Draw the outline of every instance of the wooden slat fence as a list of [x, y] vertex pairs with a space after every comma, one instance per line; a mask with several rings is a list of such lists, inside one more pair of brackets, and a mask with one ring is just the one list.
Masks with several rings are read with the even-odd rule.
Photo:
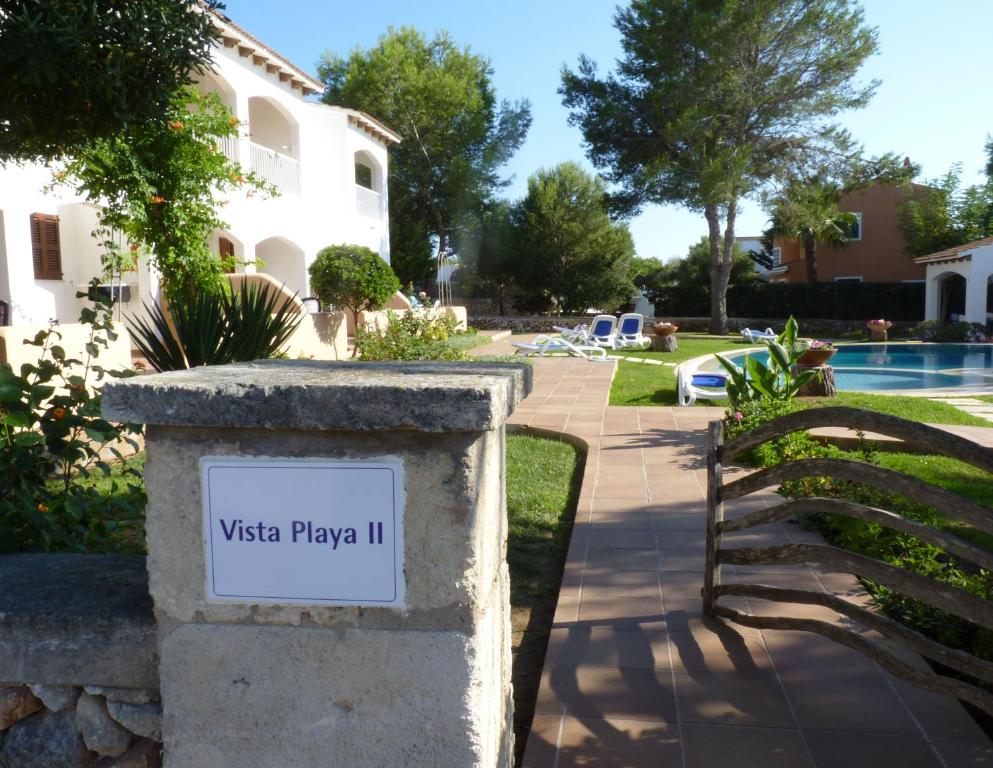
[[875, 559], [826, 544], [792, 544], [779, 546], [722, 548], [722, 535], [814, 512], [832, 513], [871, 522], [909, 534], [978, 567], [993, 571], [993, 553], [957, 536], [891, 512], [840, 499], [800, 498], [732, 520], [724, 519], [724, 502], [785, 481], [811, 477], [831, 477], [871, 485], [931, 506], [947, 516], [993, 535], [993, 509], [899, 472], [864, 463], [837, 459], [807, 459], [762, 469], [726, 484], [723, 479], [723, 463], [771, 439], [817, 427], [842, 427], [892, 436], [993, 473], [993, 451], [962, 437], [926, 425], [874, 412], [838, 406], [806, 410], [780, 417], [725, 443], [722, 422], [716, 420], [709, 425], [707, 542], [703, 596], [705, 613], [755, 628], [811, 631], [861, 652], [893, 674], [923, 688], [966, 701], [993, 715], [993, 695], [989, 690], [954, 677], [918, 668], [857, 631], [823, 620], [784, 616], [752, 616], [718, 603], [721, 596], [753, 598], [777, 602], [823, 606], [927, 658], [993, 686], [993, 663], [941, 644], [881, 614], [829, 594], [749, 583], [721, 584], [722, 564], [757, 565], [821, 564], [871, 580], [890, 589], [993, 631], [993, 603], [960, 589]]

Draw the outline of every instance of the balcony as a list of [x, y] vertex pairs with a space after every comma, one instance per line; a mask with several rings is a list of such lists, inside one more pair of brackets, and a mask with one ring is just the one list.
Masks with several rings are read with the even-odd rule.
[[295, 195], [299, 193], [299, 164], [297, 160], [261, 145], [249, 141], [250, 161], [250, 168], [257, 175], [277, 188], [282, 195]]
[[377, 219], [382, 219], [382, 199], [380, 193], [357, 184], [355, 185], [356, 195], [356, 212], [361, 215]]
[[236, 134], [231, 136], [225, 136], [218, 139], [217, 148], [225, 157], [234, 162], [238, 162], [238, 145], [239, 139]]

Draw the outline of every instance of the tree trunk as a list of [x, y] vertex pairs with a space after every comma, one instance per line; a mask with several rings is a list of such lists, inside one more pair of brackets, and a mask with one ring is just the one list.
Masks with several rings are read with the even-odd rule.
[[807, 274], [807, 281], [810, 283], [818, 283], [816, 253], [816, 240], [812, 238], [804, 239], [804, 249]]
[[711, 317], [709, 331], [714, 334], [725, 335], [728, 331], [728, 320], [726, 304], [727, 289], [733, 260], [734, 228], [736, 213], [736, 200], [729, 202], [725, 234], [722, 242], [718, 205], [705, 205], [705, 216], [708, 223], [711, 260], [711, 282], [710, 291]]

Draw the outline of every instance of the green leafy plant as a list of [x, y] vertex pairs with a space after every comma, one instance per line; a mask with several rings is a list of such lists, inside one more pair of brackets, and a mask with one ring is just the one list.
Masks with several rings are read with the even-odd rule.
[[156, 305], [144, 305], [150, 320], [134, 316], [129, 318], [132, 341], [157, 371], [179, 370], [205, 365], [215, 365], [276, 357], [303, 319], [294, 302], [288, 298], [281, 300], [279, 292], [267, 285], [243, 285], [236, 291], [212, 291], [186, 292], [169, 305], [168, 315]]
[[716, 352], [715, 356], [730, 377], [727, 387], [730, 402], [733, 407], [758, 399], [781, 400], [791, 400], [805, 384], [819, 375], [816, 370], [800, 370], [797, 366], [798, 359], [809, 347], [808, 343], [798, 339], [798, 325], [792, 315], [787, 322], [784, 330], [776, 339], [765, 341], [769, 354], [768, 364], [750, 355], [745, 357], [743, 369], [724, 355]]
[[108, 455], [122, 460], [121, 445], [138, 448], [131, 436], [140, 432], [141, 426], [111, 423], [100, 416], [100, 393], [94, 386], [107, 377], [125, 377], [134, 372], [107, 370], [96, 363], [101, 351], [118, 337], [112, 323], [112, 302], [98, 295], [93, 306], [84, 308], [79, 321], [91, 327], [83, 359], [69, 357], [60, 343], [62, 335], [55, 323], [25, 343], [39, 348], [39, 360], [15, 372], [9, 364], [0, 364], [0, 552], [23, 551], [100, 551], [120, 521], [138, 516], [145, 503], [138, 470], [128, 470], [113, 481], [113, 501], [109, 501], [85, 481], [94, 470], [109, 476], [112, 470], [103, 457]]
[[352, 314], [357, 330], [359, 311], [380, 309], [401, 287], [400, 281], [390, 266], [380, 256], [370, 249], [360, 245], [336, 245], [322, 249], [309, 269], [311, 287], [322, 303], [347, 308]]
[[356, 352], [364, 360], [372, 361], [385, 360], [459, 360], [467, 358], [465, 351], [451, 340], [459, 336], [457, 318], [447, 313], [441, 313], [430, 310], [423, 310], [404, 313], [387, 312], [387, 326], [381, 330], [374, 327], [357, 329], [355, 340]]
[[[227, 226], [218, 214], [217, 194], [244, 189], [246, 197], [261, 192], [275, 195], [275, 188], [228, 159], [219, 148], [221, 140], [238, 137], [239, 123], [216, 93], [202, 94], [191, 86], [175, 91], [161, 120], [130, 126], [128, 130], [94, 142], [65, 162], [65, 168], [55, 173], [53, 184], [70, 186], [100, 209], [98, 216], [101, 232], [118, 232], [134, 249], [146, 245], [151, 265], [159, 272], [166, 295], [172, 300], [188, 290], [221, 290], [223, 277], [221, 260], [210, 249], [211, 234]], [[105, 257], [111, 270], [121, 256], [112, 246]]]

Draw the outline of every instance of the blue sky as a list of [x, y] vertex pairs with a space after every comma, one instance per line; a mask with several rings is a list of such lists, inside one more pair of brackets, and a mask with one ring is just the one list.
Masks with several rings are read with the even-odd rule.
[[[504, 171], [513, 180], [505, 194], [520, 197], [531, 172], [569, 159], [586, 163], [579, 131], [566, 125], [567, 115], [556, 92], [562, 65], [575, 66], [580, 53], [586, 53], [607, 70], [620, 53], [619, 37], [611, 22], [616, 3], [602, 0], [380, 0], [374, 3], [337, 0], [296, 0], [277, 4], [269, 0], [227, 0], [227, 15], [298, 65], [312, 72], [325, 49], [344, 55], [356, 47], [369, 48], [389, 26], [413, 26], [428, 34], [446, 28], [457, 42], [490, 59], [494, 69], [494, 82], [499, 98], [531, 100], [534, 122], [526, 143]], [[922, 165], [924, 178], [941, 175], [955, 162], [963, 163], [966, 182], [978, 180], [984, 160], [982, 149], [987, 133], [993, 133], [993, 93], [990, 86], [990, 31], [993, 27], [993, 0], [864, 0], [867, 22], [879, 28], [879, 52], [863, 67], [863, 78], [883, 80], [874, 101], [864, 110], [840, 118], [872, 154], [894, 151]], [[681, 255], [707, 231], [702, 216], [673, 206], [650, 207], [630, 223], [639, 255], [666, 259]], [[759, 234], [767, 219], [757, 205], [746, 202], [738, 218], [737, 234]]]

